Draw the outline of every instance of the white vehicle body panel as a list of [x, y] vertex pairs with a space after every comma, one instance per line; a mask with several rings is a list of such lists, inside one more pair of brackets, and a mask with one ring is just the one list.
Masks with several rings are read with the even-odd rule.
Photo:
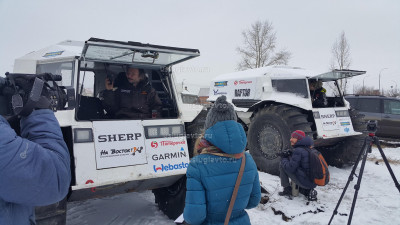
[[[73, 128], [93, 128], [93, 134], [94, 142], [88, 143], [75, 143], [74, 147], [76, 178], [76, 186], [72, 186], [73, 190], [98, 186], [113, 184], [135, 180], [139, 180], [176, 175], [184, 175], [189, 162], [189, 154], [186, 140], [186, 136], [162, 138], [146, 139], [143, 132], [143, 127], [147, 126], [168, 125], [176, 125], [183, 124], [181, 120], [177, 119], [156, 120], [102, 121], [94, 121], [92, 126], [92, 122], [81, 123], [77, 126]], [[118, 134], [125, 134], [128, 133], [139, 133], [143, 135], [139, 142], [130, 142], [122, 141], [118, 144]], [[99, 135], [117, 135], [112, 137], [117, 139], [114, 143], [107, 145], [99, 145]], [[132, 154], [136, 148], [144, 147], [141, 151], [134, 156]], [[117, 150], [128, 149], [132, 152], [112, 152], [112, 149]], [[173, 155], [177, 158], [167, 158], [163, 159], [160, 155]], [[101, 157], [102, 152], [107, 151], [106, 157]], [[136, 157], [139, 160], [128, 161]], [[156, 142], [158, 146], [152, 145], [152, 142]], [[126, 135], [121, 138], [126, 140]]]

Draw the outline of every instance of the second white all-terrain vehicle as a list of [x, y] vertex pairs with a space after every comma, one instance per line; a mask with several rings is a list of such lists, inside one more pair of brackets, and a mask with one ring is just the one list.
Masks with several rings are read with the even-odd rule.
[[[208, 101], [214, 102], [218, 96], [225, 95], [235, 105], [238, 117], [247, 132], [248, 140], [248, 148], [260, 170], [276, 175], [280, 174], [278, 168], [280, 160], [278, 153], [290, 147], [290, 134], [295, 130], [301, 130], [314, 139], [315, 147], [321, 151], [328, 162], [332, 165], [340, 166], [355, 161], [363, 143], [363, 137], [362, 132], [365, 125], [362, 121], [362, 116], [350, 108], [349, 103], [344, 99], [337, 80], [363, 74], [366, 71], [342, 70], [336, 70], [322, 74], [318, 74], [304, 69], [285, 66], [270, 66], [261, 68], [220, 75], [212, 80]], [[313, 107], [309, 82], [323, 81], [323, 86], [326, 90], [327, 102], [323, 107]]]

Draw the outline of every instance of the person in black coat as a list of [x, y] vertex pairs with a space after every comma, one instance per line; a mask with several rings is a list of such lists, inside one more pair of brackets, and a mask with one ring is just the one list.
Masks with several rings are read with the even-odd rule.
[[328, 105], [328, 103], [326, 95], [326, 89], [322, 87], [322, 81], [318, 80], [320, 81], [310, 81], [309, 86], [311, 99], [312, 101], [312, 106], [316, 108], [320, 108], [327, 107]]
[[292, 189], [289, 182], [289, 178], [301, 188], [300, 192], [307, 196], [312, 189], [316, 187], [316, 185], [308, 176], [310, 168], [309, 156], [309, 152], [304, 148], [309, 148], [313, 145], [313, 141], [310, 137], [306, 136], [304, 132], [300, 130], [295, 130], [291, 135], [290, 142], [294, 149], [292, 155], [282, 157], [280, 165], [280, 174], [281, 184], [284, 188], [283, 192], [279, 192], [279, 195], [284, 196], [290, 196], [292, 193]]
[[133, 68], [128, 68], [126, 75], [118, 78], [112, 83], [106, 78], [105, 85], [106, 89], [103, 94], [102, 99], [103, 106], [106, 111], [112, 118], [125, 119], [143, 119], [160, 117], [162, 103], [155, 90], [150, 85], [143, 69]]

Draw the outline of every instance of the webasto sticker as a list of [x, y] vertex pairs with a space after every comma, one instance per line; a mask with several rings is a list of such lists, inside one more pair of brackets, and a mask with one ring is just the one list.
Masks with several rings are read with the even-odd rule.
[[181, 162], [183, 163], [175, 164], [162, 164], [159, 166], [153, 165], [153, 168], [155, 172], [160, 172], [176, 170], [181, 169], [187, 168], [189, 164], [187, 163]]

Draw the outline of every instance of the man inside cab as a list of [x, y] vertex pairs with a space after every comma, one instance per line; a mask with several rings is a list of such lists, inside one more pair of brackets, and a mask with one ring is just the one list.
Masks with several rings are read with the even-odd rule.
[[312, 106], [316, 108], [320, 108], [327, 107], [328, 104], [326, 96], [326, 89], [322, 87], [322, 81], [318, 80], [310, 80], [309, 83], [310, 94], [312, 102]]
[[106, 79], [105, 84], [106, 89], [103, 94], [103, 98], [102, 102], [104, 108], [111, 118], [126, 119], [143, 119], [160, 117], [160, 111], [162, 104], [154, 88], [152, 88], [147, 78], [143, 69], [129, 67], [127, 70], [126, 75], [118, 87], [114, 87], [114, 82], [112, 82], [108, 79]]

